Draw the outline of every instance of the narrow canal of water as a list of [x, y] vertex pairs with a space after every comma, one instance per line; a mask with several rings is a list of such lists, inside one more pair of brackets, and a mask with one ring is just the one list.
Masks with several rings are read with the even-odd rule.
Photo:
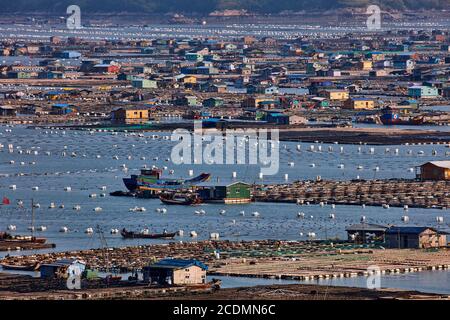
[[[450, 271], [446, 270], [441, 270], [437, 271], [427, 271], [390, 275], [381, 275], [381, 288], [393, 288], [405, 290], [413, 290], [427, 293], [446, 294], [450, 294]], [[357, 287], [362, 288], [367, 288], [367, 277], [360, 276], [356, 277], [313, 280], [306, 281], [284, 280], [256, 278], [235, 277], [221, 276], [214, 276], [209, 278], [221, 279], [222, 283], [222, 288], [226, 288], [247, 287], [265, 285], [300, 284], [311, 284], [327, 286]]]

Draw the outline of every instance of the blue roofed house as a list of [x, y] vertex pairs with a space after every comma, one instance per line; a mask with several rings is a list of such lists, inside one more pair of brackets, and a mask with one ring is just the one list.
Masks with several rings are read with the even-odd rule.
[[59, 103], [57, 104], [53, 104], [51, 110], [51, 114], [56, 115], [66, 115], [71, 113], [75, 110], [74, 106], [67, 104], [63, 103]]
[[202, 284], [206, 283], [206, 272], [208, 268], [206, 265], [199, 261], [195, 260], [171, 259], [164, 259], [149, 265], [143, 268], [143, 279], [146, 283], [161, 285], [189, 285]]
[[77, 59], [81, 57], [82, 55], [80, 52], [67, 50], [68, 51], [57, 52], [56, 51], [54, 55], [59, 58], [66, 59]]

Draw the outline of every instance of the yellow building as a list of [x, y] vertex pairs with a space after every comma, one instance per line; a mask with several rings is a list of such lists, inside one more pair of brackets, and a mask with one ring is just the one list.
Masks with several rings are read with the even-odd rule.
[[197, 78], [193, 76], [187, 76], [182, 79], [182, 81], [183, 83], [188, 84], [196, 84], [197, 82]]
[[351, 98], [347, 100], [346, 100], [344, 104], [344, 108], [349, 109], [357, 110], [360, 109], [374, 109], [375, 107], [375, 101], [371, 99], [363, 98]]
[[343, 101], [348, 99], [349, 98], [349, 94], [348, 91], [335, 89], [336, 90], [324, 90], [321, 94], [321, 96], [326, 98], [330, 100], [338, 100]]
[[113, 111], [112, 110], [111, 118], [114, 122], [123, 123], [144, 123], [148, 121], [149, 119], [149, 110], [147, 109], [130, 109], [120, 108]]
[[365, 70], [371, 70], [373, 66], [373, 65], [372, 61], [361, 61], [360, 64], [360, 69]]

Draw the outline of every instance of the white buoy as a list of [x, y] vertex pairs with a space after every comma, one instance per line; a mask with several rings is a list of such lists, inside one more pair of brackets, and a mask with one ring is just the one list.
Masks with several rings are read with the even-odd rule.
[[87, 234], [92, 234], [94, 232], [93, 228], [90, 227], [86, 229], [85, 232]]
[[198, 236], [199, 235], [195, 232], [197, 231], [191, 231], [190, 233], [190, 237], [194, 237], [193, 238]]
[[119, 232], [120, 231], [116, 228], [112, 228], [110, 231], [111, 234], [118, 234]]
[[366, 216], [363, 215], [362, 217], [361, 215], [360, 222], [362, 222], [362, 223], [366, 221]]
[[233, 171], [232, 174], [232, 178], [237, 178], [237, 172]]
[[219, 233], [211, 233], [210, 235], [210, 239], [213, 240], [218, 240], [220, 236], [219, 237]]
[[409, 216], [404, 215], [406, 216], [402, 216], [401, 220], [404, 222], [409, 222]]
[[95, 207], [93, 210], [93, 211], [98, 212], [102, 211], [102, 208], [100, 207]]
[[245, 216], [245, 211], [241, 210], [243, 211], [240, 211], [240, 215], [243, 216]]
[[74, 207], [73, 205], [73, 210], [79, 211], [80, 209], [81, 211], [81, 206], [79, 205], [75, 205]]
[[408, 205], [404, 205], [404, 210], [406, 211], [410, 210], [409, 209]]
[[179, 235], [177, 236], [183, 237], [184, 235], [184, 230], [180, 230], [182, 229], [178, 230], [177, 234]]
[[49, 209], [52, 209], [56, 207], [55, 203], [53, 202], [51, 202], [49, 206]]
[[315, 163], [311, 163], [310, 166], [310, 167], [314, 168], [316, 166]]
[[10, 231], [14, 231], [18, 228], [14, 225], [10, 225], [6, 228]]
[[73, 189], [69, 186], [68, 186], [64, 188], [64, 191], [69, 192], [73, 191], [71, 190]]
[[47, 230], [47, 227], [45, 226], [39, 226], [38, 228], [37, 226], [37, 231], [43, 232]]
[[194, 172], [191, 168], [188, 172], [189, 177], [190, 176], [193, 176]]
[[68, 228], [64, 226], [60, 228], [59, 232], [63, 233], [67, 233], [68, 232]]
[[333, 213], [332, 212], [329, 216], [330, 219], [335, 219], [335, 214]]
[[263, 180], [261, 179], [263, 179], [263, 174], [261, 171], [259, 174], [259, 179]]
[[438, 216], [437, 215], [436, 220], [438, 223], [443, 223], [444, 221], [444, 217], [442, 216]]
[[287, 181], [288, 181], [288, 174], [285, 174], [284, 176], [284, 180]]
[[298, 218], [304, 218], [305, 217], [305, 213], [301, 212], [298, 212], [297, 215]]
[[11, 185], [10, 184], [9, 189], [14, 190], [18, 189], [17, 188], [17, 186], [15, 185]]
[[344, 164], [339, 164], [338, 167], [340, 169], [344, 169], [345, 165], [344, 167]]
[[33, 192], [34, 191], [38, 191], [39, 189], [39, 187], [35, 186], [36, 187], [32, 187]]
[[260, 213], [256, 211], [252, 213], [252, 216], [255, 217], [259, 217], [260, 215]]

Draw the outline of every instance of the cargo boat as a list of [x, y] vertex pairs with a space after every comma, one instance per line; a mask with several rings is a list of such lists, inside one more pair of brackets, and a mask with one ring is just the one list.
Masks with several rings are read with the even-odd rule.
[[199, 183], [204, 182], [209, 180], [211, 176], [209, 173], [203, 173], [198, 176], [191, 179], [161, 179], [162, 169], [141, 169], [140, 175], [133, 175], [129, 178], [124, 178], [123, 181], [126, 187], [129, 191], [133, 192], [139, 189], [144, 188], [148, 190], [153, 189], [158, 190], [171, 189], [175, 189], [192, 186]]
[[397, 109], [398, 108], [387, 107], [389, 108], [384, 109], [382, 114], [380, 117], [380, 121], [381, 121], [383, 125], [422, 125], [424, 121], [422, 117], [401, 116]]

